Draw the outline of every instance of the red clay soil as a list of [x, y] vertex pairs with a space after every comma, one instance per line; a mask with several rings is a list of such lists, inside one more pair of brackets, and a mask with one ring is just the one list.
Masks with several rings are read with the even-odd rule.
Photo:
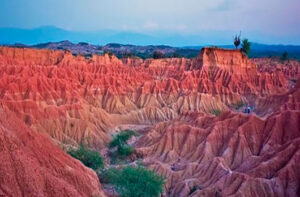
[[23, 122], [19, 120], [10, 112], [1, 107], [0, 112], [0, 196], [12, 196], [10, 197], [24, 196], [84, 196], [88, 197], [93, 196], [105, 196], [102, 191], [96, 173], [90, 169], [86, 168], [83, 164], [67, 155], [58, 147], [51, 142], [48, 136], [39, 134], [26, 126]]

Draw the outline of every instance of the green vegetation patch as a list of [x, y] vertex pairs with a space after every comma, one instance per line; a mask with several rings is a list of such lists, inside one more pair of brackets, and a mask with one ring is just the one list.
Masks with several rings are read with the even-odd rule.
[[213, 115], [218, 116], [220, 115], [222, 111], [219, 109], [212, 109], [211, 112]]
[[98, 177], [101, 183], [106, 184], [113, 184], [115, 180], [116, 180], [120, 177], [117, 176], [120, 176], [120, 170], [119, 170], [116, 168], [112, 167], [107, 169], [102, 169], [99, 171], [98, 172]]
[[127, 141], [133, 136], [137, 136], [138, 135], [135, 131], [131, 130], [125, 130], [123, 131], [122, 131], [113, 137], [113, 138], [109, 145], [110, 148], [119, 147], [126, 145], [128, 145]]
[[157, 173], [142, 166], [132, 167], [134, 166], [128, 166], [121, 169], [110, 168], [110, 169], [100, 171], [98, 175], [101, 182], [109, 183], [115, 186], [115, 190], [118, 192], [121, 197], [154, 197], [158, 196], [162, 193], [165, 180], [162, 176], [158, 175]]
[[135, 131], [131, 130], [125, 130], [123, 131], [122, 131], [113, 137], [113, 138], [109, 145], [110, 151], [111, 163], [121, 163], [125, 161], [127, 157], [134, 153], [134, 148], [129, 145], [127, 141], [133, 136], [137, 136], [138, 135]]
[[81, 144], [78, 149], [70, 149], [68, 152], [71, 156], [79, 160], [86, 166], [95, 170], [102, 168], [103, 168], [104, 164], [103, 165], [103, 160], [99, 152], [92, 150], [86, 147], [85, 145]]
[[244, 54], [249, 55], [250, 53], [251, 43], [247, 40], [249, 39], [244, 39], [242, 42], [242, 48], [241, 49]]

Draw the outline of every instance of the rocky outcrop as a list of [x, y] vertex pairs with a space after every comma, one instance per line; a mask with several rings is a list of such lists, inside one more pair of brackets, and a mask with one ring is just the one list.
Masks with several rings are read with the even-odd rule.
[[264, 120], [255, 115], [237, 114], [229, 111], [222, 114], [218, 117], [206, 115], [202, 113], [188, 113], [181, 117], [167, 122], [160, 123], [149, 129], [148, 133], [139, 140], [136, 146], [138, 154], [145, 159], [146, 164], [167, 177], [166, 192], [167, 196], [273, 196], [299, 196], [300, 181], [299, 183], [300, 172], [299, 168], [300, 156], [300, 88], [296, 88], [284, 96], [288, 99], [285, 104], [275, 113]]
[[295, 60], [289, 60], [283, 61], [279, 59], [269, 58], [260, 58], [256, 59], [253, 59], [253, 62], [258, 65], [260, 72], [266, 72], [273, 73], [277, 71], [280, 71], [285, 75], [286, 79], [293, 80], [297, 80], [298, 77], [299, 79], [300, 72], [299, 61]]
[[286, 93], [292, 86], [288, 83], [282, 70], [276, 70], [272, 72], [257, 68], [256, 64], [246, 58], [240, 51], [236, 51], [210, 48], [203, 49], [198, 58], [191, 60], [182, 58], [160, 59], [156, 60], [126, 59], [120, 60], [114, 56], [100, 56], [94, 55], [88, 59], [81, 56], [73, 56], [70, 52], [0, 47], [0, 100], [21, 119], [36, 131], [48, 133], [52, 137], [63, 143], [71, 144], [85, 140], [95, 147], [101, 147], [110, 140], [110, 134], [118, 125], [127, 124], [153, 124], [162, 121], [171, 120], [189, 111], [210, 113], [215, 110], [227, 110], [237, 103], [240, 102], [258, 106], [257, 113], [263, 116], [271, 113], [284, 102], [278, 95]]
[[105, 196], [102, 191], [96, 173], [90, 169], [86, 168], [83, 164], [69, 156], [51, 142], [48, 136], [42, 135], [30, 129], [21, 121], [17, 119], [14, 114], [1, 107], [0, 112], [0, 196], [71, 196], [84, 196], [88, 197], [93, 196]]

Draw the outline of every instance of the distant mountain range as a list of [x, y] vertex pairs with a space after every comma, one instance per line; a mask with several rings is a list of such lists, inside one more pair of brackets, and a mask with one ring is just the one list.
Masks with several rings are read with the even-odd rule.
[[[197, 36], [195, 35], [191, 35], [187, 36], [171, 34], [150, 35], [130, 32], [121, 32], [112, 30], [108, 30], [95, 32], [82, 32], [70, 31], [50, 26], [33, 29], [5, 28], [0, 28], [0, 44], [21, 47], [27, 47], [70, 50], [72, 53], [77, 54], [89, 55], [94, 53], [101, 54], [105, 52], [110, 52], [115, 54], [119, 57], [126, 56], [137, 56], [143, 58], [152, 57], [154, 51], [159, 51], [163, 53], [168, 57], [195, 57], [199, 52], [203, 46], [209, 46], [202, 43], [231, 43], [232, 33], [226, 32], [223, 34], [218, 33], [206, 35], [207, 32]], [[251, 50], [250, 57], [279, 57], [286, 51], [289, 57], [300, 59], [300, 46], [286, 45], [270, 45], [255, 43], [251, 43]], [[229, 48], [233, 48], [233, 45], [217, 45], [218, 47]], [[179, 47], [172, 47], [167, 45], [177, 46]], [[117, 43], [115, 44], [106, 44], [108, 43]]]
[[150, 34], [145, 34], [127, 31], [106, 30], [89, 32], [70, 31], [51, 26], [42, 27], [33, 29], [7, 28], [0, 28], [0, 44], [10, 44], [21, 43], [29, 45], [48, 42], [58, 42], [64, 40], [68, 40], [75, 43], [80, 42], [86, 42], [98, 45], [104, 45], [108, 43], [135, 44], [133, 45], [160, 45], [160, 44], [176, 46], [184, 46], [191, 45], [193, 46], [205, 43], [229, 43], [232, 38], [232, 33], [216, 32], [204, 32], [199, 35], [182, 35], [171, 33], [162, 32], [158, 32]]

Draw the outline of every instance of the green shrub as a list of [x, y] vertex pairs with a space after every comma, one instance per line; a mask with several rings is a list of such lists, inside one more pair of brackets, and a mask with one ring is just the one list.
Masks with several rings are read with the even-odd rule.
[[141, 166], [134, 167], [129, 166], [119, 170], [114, 169], [110, 169], [102, 172], [99, 176], [101, 182], [105, 181], [115, 186], [116, 191], [118, 192], [121, 197], [154, 197], [159, 196], [163, 189], [164, 182], [164, 178], [153, 171]]
[[211, 112], [213, 115], [218, 116], [221, 114], [221, 110], [219, 109], [213, 109]]
[[100, 180], [101, 183], [107, 184], [111, 184], [115, 182], [117, 180], [120, 173], [118, 169], [114, 168], [108, 168], [110, 169], [105, 169], [101, 170], [98, 172], [98, 176]]
[[242, 49], [241, 49], [243, 53], [246, 53], [244, 54], [248, 55], [250, 54], [250, 50], [251, 44], [248, 40], [249, 39], [244, 39], [242, 42]]
[[127, 144], [127, 140], [128, 140], [133, 136], [137, 136], [137, 133], [135, 131], [131, 130], [125, 130], [123, 131], [122, 131], [113, 137], [113, 138], [109, 145], [110, 148], [123, 146], [125, 145], [129, 145]]
[[126, 157], [130, 155], [134, 152], [134, 148], [128, 145], [123, 145], [125, 146], [120, 146], [117, 150], [118, 155]]
[[[123, 162], [127, 159], [125, 158], [129, 156], [134, 152], [134, 148], [129, 145], [127, 141], [133, 136], [137, 136], [137, 134], [135, 131], [131, 130], [126, 130], [122, 131], [113, 137], [112, 141], [110, 142], [109, 147], [111, 149], [109, 154], [111, 158], [111, 163], [125, 163]], [[111, 150], [114, 148], [116, 148], [116, 150]]]
[[95, 151], [92, 150], [86, 147], [82, 144], [81, 144], [78, 149], [70, 149], [68, 152], [71, 156], [79, 160], [86, 166], [95, 170], [96, 170], [103, 167], [103, 160], [99, 152]]

